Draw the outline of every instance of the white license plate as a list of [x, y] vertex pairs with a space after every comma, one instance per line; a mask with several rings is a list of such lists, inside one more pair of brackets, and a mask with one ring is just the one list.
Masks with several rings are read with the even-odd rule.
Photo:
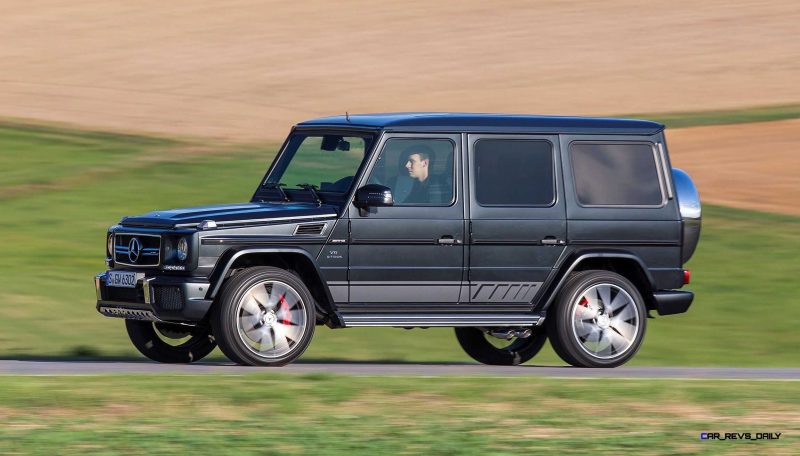
[[112, 287], [136, 288], [138, 276], [144, 276], [140, 273], [121, 271], [107, 271], [106, 276], [106, 285]]

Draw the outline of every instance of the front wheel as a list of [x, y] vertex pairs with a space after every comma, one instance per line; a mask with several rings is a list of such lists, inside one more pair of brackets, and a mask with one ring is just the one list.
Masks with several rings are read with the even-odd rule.
[[533, 358], [541, 349], [548, 337], [543, 327], [531, 327], [529, 337], [521, 337], [515, 336], [508, 339], [499, 338], [491, 335], [491, 331], [480, 328], [464, 327], [456, 327], [455, 331], [458, 342], [467, 354], [478, 362], [491, 365], [516, 365], [524, 363]]
[[285, 270], [272, 267], [253, 267], [240, 272], [225, 283], [212, 313], [212, 328], [220, 348], [228, 358], [239, 364], [258, 366], [280, 366], [290, 363], [304, 352], [312, 339], [316, 323], [315, 302], [309, 290], [298, 276]]
[[190, 326], [157, 322], [130, 320], [125, 321], [128, 335], [134, 346], [144, 355], [152, 360], [163, 363], [190, 363], [202, 359], [214, 350], [216, 344], [208, 326]]
[[617, 367], [631, 359], [640, 348], [645, 333], [646, 311], [641, 295], [636, 287], [624, 277], [612, 272], [595, 270], [577, 273], [570, 277], [565, 284], [552, 311], [548, 311], [548, 333], [555, 352], [565, 361], [573, 366], [584, 367]]

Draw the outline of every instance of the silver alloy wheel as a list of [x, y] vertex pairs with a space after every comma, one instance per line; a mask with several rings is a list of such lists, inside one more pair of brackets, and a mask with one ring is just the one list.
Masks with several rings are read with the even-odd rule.
[[604, 283], [595, 285], [582, 292], [572, 304], [572, 332], [581, 349], [591, 356], [600, 359], [607, 359], [616, 358], [628, 351], [633, 345], [638, 335], [640, 315], [632, 297], [623, 289], [616, 285]]
[[259, 282], [250, 287], [238, 302], [235, 313], [239, 338], [252, 353], [262, 358], [273, 359], [282, 357], [291, 351], [302, 338], [306, 330], [306, 313], [304, 308], [305, 304], [296, 290], [284, 282], [269, 280]]

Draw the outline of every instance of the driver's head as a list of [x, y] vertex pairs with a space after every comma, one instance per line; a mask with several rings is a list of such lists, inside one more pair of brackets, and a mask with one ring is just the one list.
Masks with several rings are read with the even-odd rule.
[[423, 183], [428, 178], [431, 159], [433, 152], [429, 147], [420, 145], [421, 146], [413, 146], [406, 150], [406, 154], [408, 159], [405, 165], [410, 177], [414, 178]]

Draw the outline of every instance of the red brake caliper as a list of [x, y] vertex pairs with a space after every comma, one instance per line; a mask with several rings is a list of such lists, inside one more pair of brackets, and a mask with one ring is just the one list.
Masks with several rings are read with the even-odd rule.
[[[588, 308], [589, 301], [585, 298], [587, 297], [582, 297], [581, 301], [579, 302], [579, 306], [582, 306]], [[584, 310], [579, 308], [581, 307], [576, 307], [576, 313], [581, 312]]]
[[292, 321], [287, 318], [287, 315], [290, 315], [290, 309], [288, 304], [285, 299], [285, 294], [284, 294], [280, 296], [279, 300], [280, 306], [280, 310], [284, 312], [284, 317], [281, 321], [281, 323], [285, 325], [290, 325]]

